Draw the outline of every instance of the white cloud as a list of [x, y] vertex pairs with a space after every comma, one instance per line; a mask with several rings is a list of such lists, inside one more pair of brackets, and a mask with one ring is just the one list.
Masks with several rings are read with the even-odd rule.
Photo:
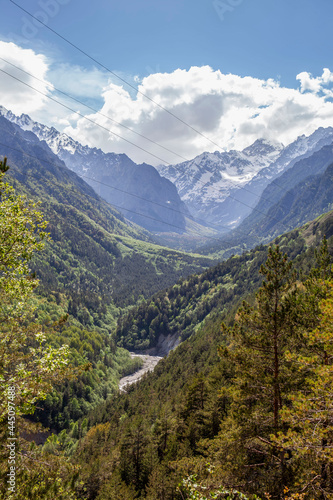
[[[328, 100], [332, 95], [333, 73], [326, 67], [320, 77], [314, 77], [306, 71], [297, 75], [300, 85], [299, 89], [281, 87], [280, 83], [272, 79], [263, 80], [252, 77], [243, 77], [214, 70], [208, 66], [191, 68], [187, 70], [178, 69], [171, 73], [154, 73], [137, 82], [139, 90], [137, 94], [123, 84], [116, 83], [115, 78], [105, 72], [95, 68], [90, 69], [58, 63], [44, 56], [10, 43], [0, 42], [0, 56], [39, 78], [39, 82], [11, 67], [0, 59], [0, 68], [5, 70], [67, 105], [70, 109], [64, 108], [0, 72], [0, 104], [18, 114], [28, 113], [35, 119], [64, 131], [81, 142], [104, 150], [127, 154], [136, 161], [157, 164], [163, 162], [178, 163], [184, 158], [190, 159], [204, 151], [216, 151], [219, 146], [224, 149], [242, 149], [260, 137], [276, 140], [288, 144], [302, 134], [310, 134], [318, 127], [333, 126], [333, 103]], [[87, 102], [101, 113], [96, 113], [56, 93], [48, 81], [58, 88]], [[178, 154], [173, 154], [150, 142], [158, 143]], [[133, 143], [157, 156], [157, 158], [129, 143]], [[74, 114], [76, 110], [85, 115], [88, 120]], [[137, 132], [140, 136], [121, 126], [117, 122]], [[191, 125], [199, 134], [183, 123]], [[214, 144], [202, 136], [210, 137]], [[131, 83], [136, 81], [132, 76]], [[170, 113], [160, 108], [166, 108]]]
[[[48, 68], [46, 57], [41, 54], [37, 54], [33, 51], [29, 49], [23, 49], [13, 43], [8, 43], [0, 41], [0, 69], [14, 76], [17, 80], [0, 71], [0, 86], [1, 104], [12, 111], [17, 114], [26, 113], [30, 113], [44, 108], [47, 98], [18, 81], [21, 80], [27, 84], [35, 87], [43, 93], [48, 93], [52, 90], [52, 86], [46, 81], [46, 75]], [[34, 79], [16, 68], [12, 64], [36, 76], [40, 81]], [[10, 65], [2, 59], [8, 60]]]
[[316, 94], [322, 92], [326, 95], [331, 93], [323, 88], [333, 82], [333, 74], [328, 68], [324, 68], [323, 73], [321, 77], [313, 77], [309, 72], [303, 72], [297, 75], [296, 79], [300, 81], [300, 89], [302, 93], [308, 91], [313, 92]]
[[[111, 83], [103, 93], [104, 103], [100, 113], [107, 115], [186, 158], [192, 158], [203, 151], [214, 151], [218, 149], [217, 144], [227, 150], [233, 148], [242, 149], [261, 137], [277, 140], [287, 144], [296, 139], [298, 135], [311, 133], [320, 126], [333, 126], [333, 104], [326, 101], [325, 96], [317, 95], [317, 84], [303, 75], [301, 82], [312, 92], [281, 87], [279, 83], [271, 79], [266, 81], [251, 77], [242, 77], [217, 71], [207, 67], [192, 67], [189, 71], [179, 69], [171, 73], [153, 74], [143, 79], [139, 87], [140, 92], [135, 98], [124, 88]], [[98, 146], [106, 151], [125, 152], [138, 162], [144, 161], [156, 164], [160, 161], [140, 151], [104, 130], [99, 130], [92, 124], [81, 118], [75, 127], [67, 127], [66, 132], [76, 138]], [[181, 161], [179, 156], [173, 155], [114, 124], [99, 114], [88, 115], [90, 119], [145, 148], [167, 162], [174, 163]], [[143, 94], [168, 110], [214, 142], [213, 144], [173, 117], [148, 99]], [[329, 70], [324, 70], [320, 82], [330, 82], [333, 78]]]
[[100, 99], [103, 89], [109, 82], [109, 76], [106, 72], [94, 67], [90, 69], [84, 68], [77, 65], [71, 65], [67, 63], [63, 63], [52, 66], [48, 73], [48, 78], [54, 82], [55, 86], [59, 88], [63, 91], [78, 98], [84, 98], [88, 96], [90, 98]]
[[[17, 114], [26, 113], [31, 115], [35, 120], [61, 128], [69, 126], [80, 117], [71, 110], [78, 111], [82, 114], [89, 112], [87, 107], [55, 91], [55, 87], [79, 100], [86, 102], [93, 107], [95, 103], [97, 110], [103, 102], [102, 91], [109, 82], [110, 78], [104, 72], [94, 68], [89, 69], [62, 63], [58, 64], [54, 61], [54, 57], [50, 58], [42, 54], [38, 54], [30, 49], [25, 49], [11, 42], [0, 41], [0, 69], [7, 73], [0, 72], [0, 104]], [[65, 104], [67, 108], [60, 105], [54, 101], [60, 101]], [[46, 96], [52, 97], [53, 101]], [[54, 87], [51, 82], [55, 83]]]

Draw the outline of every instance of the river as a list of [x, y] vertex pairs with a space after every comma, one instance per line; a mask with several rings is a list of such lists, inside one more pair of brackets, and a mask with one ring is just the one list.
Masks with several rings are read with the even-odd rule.
[[119, 387], [120, 391], [126, 391], [126, 387], [135, 383], [141, 379], [145, 373], [149, 371], [153, 371], [154, 367], [158, 364], [157, 363], [163, 358], [159, 356], [153, 356], [146, 354], [140, 354], [130, 353], [132, 358], [136, 357], [140, 357], [144, 362], [142, 368], [132, 374], [127, 376], [120, 379], [119, 383]]

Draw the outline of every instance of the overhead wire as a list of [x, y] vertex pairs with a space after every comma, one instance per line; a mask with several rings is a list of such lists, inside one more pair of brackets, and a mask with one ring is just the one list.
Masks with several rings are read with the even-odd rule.
[[[75, 49], [123, 83], [144, 97], [164, 111], [180, 122], [185, 125], [215, 146], [217, 146], [219, 150], [225, 151], [225, 148], [211, 139], [191, 125], [187, 122], [143, 92], [137, 87], [116, 73], [99, 61], [94, 57], [74, 43], [69, 40], [47, 24], [39, 19], [26, 9], [17, 3], [12, 0], [8, 0], [18, 8], [27, 14], [33, 19], [39, 23], [61, 39], [70, 45]], [[277, 186], [281, 190], [286, 192], [286, 190], [277, 184], [276, 184], [274, 180], [270, 181]]]
[[[211, 139], [191, 125], [187, 122], [143, 92], [136, 86], [127, 81], [126, 79], [120, 76], [115, 72], [111, 70], [106, 66], [102, 63], [75, 44], [45, 23], [39, 19], [26, 9], [25, 9], [13, 0], [10, 0], [11, 3], [42, 25], [61, 39], [67, 43], [112, 75], [144, 97], [177, 120], [204, 138], [219, 149], [225, 152], [225, 148], [220, 145]], [[284, 191], [286, 191], [277, 184], [275, 184], [278, 188]], [[274, 179], [271, 183], [275, 183]]]
[[95, 58], [82, 49], [46, 24], [40, 20], [28, 11], [14, 1], [10, 0], [10, 2], [41, 24], [57, 36], [63, 40], [84, 55], [106, 71], [127, 85], [131, 88], [154, 104], [177, 120], [188, 127], [211, 143], [216, 146], [220, 149], [225, 150], [222, 147], [192, 126], [172, 112], [166, 108], [135, 86], [100, 62]]
[[56, 103], [62, 106], [72, 112], [85, 119], [91, 123], [103, 129], [119, 138], [132, 145], [143, 151], [148, 154], [163, 162], [163, 159], [129, 140], [120, 136], [120, 135], [114, 132], [84, 115], [78, 111], [72, 108], [43, 92], [39, 90], [20, 79], [0, 68], [0, 71], [5, 74], [33, 90], [46, 97]]
[[[224, 235], [219, 238], [207, 235], [204, 235], [200, 232], [194, 229], [187, 231], [182, 227], [153, 217], [115, 204], [113, 203], [106, 202], [112, 207], [119, 209], [120, 211], [124, 210], [130, 213], [132, 213], [151, 220], [161, 223], [165, 225], [179, 229], [186, 233], [191, 237], [193, 232], [201, 237], [206, 240], [211, 240], [220, 244]], [[35, 159], [40, 162], [44, 162], [53, 166], [60, 167], [56, 163], [43, 159], [31, 154], [6, 144], [0, 142], [0, 145], [7, 148], [17, 152], [21, 154]], [[107, 184], [88, 177], [91, 180], [99, 184], [107, 186], [113, 189], [113, 186]], [[30, 175], [20, 172], [20, 175], [28, 176]], [[258, 236], [253, 235], [253, 236], [259, 240]], [[171, 207], [162, 207], [164, 208], [171, 209]], [[87, 176], [82, 175], [83, 178], [87, 178]], [[152, 205], [157, 203], [151, 201]], [[126, 194], [132, 195], [130, 192]], [[236, 227], [233, 231], [237, 231]], [[60, 163], [63, 161], [59, 159]], [[246, 235], [250, 235], [247, 232]], [[293, 228], [290, 227], [290, 229], [295, 229]], [[80, 178], [82, 176], [77, 176]], [[244, 232], [241, 233], [245, 234]]]
[[[13, 0], [8, 0], [18, 8], [47, 29], [81, 53], [109, 73], [144, 97], [164, 111], [180, 122], [185, 125], [215, 146], [217, 146], [220, 150], [225, 151], [223, 147], [211, 139], [191, 125], [171, 111], [140, 90], [138, 87], [132, 84], [99, 61], [94, 57], [74, 43], [49, 26]], [[143, 137], [147, 140], [156, 144], [168, 151], [168, 149], [161, 145], [144, 136]], [[288, 192], [285, 188], [281, 188], [274, 180], [270, 182], [275, 185], [284, 192]], [[142, 135], [138, 133], [129, 128], [133, 132]], [[245, 189], [243, 186], [238, 189]], [[269, 202], [271, 200], [264, 200]], [[173, 154], [177, 154], [174, 151]], [[119, 124], [123, 126], [125, 125]]]
[[[18, 4], [12, 0], [9, 1], [27, 14], [67, 43], [90, 59], [98, 65], [147, 99], [166, 112], [204, 138], [222, 150], [225, 150], [220, 145], [210, 139], [188, 123], [144, 93], [137, 87], [118, 75], [118, 74], [111, 70], [95, 58], [82, 49], [42, 21]], [[112, 134], [129, 143], [160, 160], [164, 162], [161, 158], [154, 154], [120, 136], [111, 130], [107, 129]], [[234, 197], [229, 194], [229, 198], [233, 199], [247, 207], [260, 213], [266, 217], [270, 217], [268, 215]], [[153, 143], [176, 155], [181, 156], [165, 147], [127, 127], [128, 129], [140, 136]], [[233, 184], [240, 190], [245, 190], [262, 199], [262, 196], [247, 189], [243, 185], [243, 187]], [[89, 106], [76, 99], [60, 90], [55, 89], [70, 98], [79, 102], [89, 108]], [[91, 121], [89, 118], [68, 107], [66, 108], [84, 118]], [[53, 99], [49, 95], [43, 94], [47, 97], [61, 105], [67, 106]], [[112, 121], [116, 122], [115, 120], [105, 115], [106, 118]], [[280, 189], [286, 192], [281, 186], [275, 184]], [[92, 122], [96, 125], [105, 128], [99, 124]], [[263, 200], [271, 203], [273, 202], [270, 200]], [[208, 183], [201, 183], [205, 186]], [[118, 125], [123, 126], [118, 121]], [[21, 83], [27, 84], [26, 83], [21, 81]], [[7, 73], [9, 76], [13, 76]], [[186, 159], [185, 161], [191, 161]], [[273, 180], [272, 183], [276, 183]]]
[[41, 79], [23, 69], [4, 58], [0, 56], [0, 60], [1, 60], [24, 73], [27, 75], [44, 84], [47, 84], [52, 89], [68, 98], [89, 109], [95, 113], [109, 120], [119, 126], [150, 142], [155, 145], [176, 156], [185, 161], [188, 161], [188, 159], [157, 142], [142, 134], [129, 127], [94, 108], [88, 104], [65, 92], [57, 88], [52, 84]]
[[[135, 131], [134, 129], [122, 124], [80, 100], [57, 88], [52, 84], [41, 79], [12, 63], [4, 58], [0, 57], [1, 60], [27, 75], [44, 84], [46, 84], [56, 91], [91, 110], [105, 118], [128, 130], [150, 142], [157, 146], [162, 148], [168, 152], [171, 153], [186, 162], [193, 162], [197, 167], [198, 165], [195, 158], [191, 160], [166, 147]], [[273, 203], [272, 201], [264, 198], [260, 195], [250, 190], [245, 186], [240, 186], [228, 178], [228, 181], [240, 191], [244, 190], [257, 197], [269, 203]], [[192, 178], [196, 180], [205, 187], [208, 183], [205, 183], [199, 178], [194, 175]], [[211, 186], [212, 189], [220, 194], [219, 190], [213, 186]], [[170, 163], [161, 159], [165, 165], [171, 165]], [[118, 139], [127, 140], [122, 136], [118, 135]], [[46, 97], [51, 97], [46, 94], [41, 93]], [[63, 105], [60, 101], [56, 101], [58, 104]], [[143, 150], [149, 154], [151, 154], [148, 150]], [[35, 87], [30, 87], [39, 92]], [[133, 143], [130, 143], [136, 147], [139, 147]], [[22, 83], [26, 84], [26, 82], [19, 80]], [[96, 122], [94, 123], [98, 126], [101, 126]], [[112, 133], [112, 130], [107, 129]], [[13, 75], [9, 75], [15, 78]]]
[[[78, 114], [78, 115], [97, 126], [113, 134], [129, 143], [143, 151], [163, 161], [160, 157], [152, 153], [124, 138], [109, 129], [98, 123], [86, 116], [54, 98], [30, 85], [27, 83], [4, 70], [0, 68], [0, 71], [10, 77], [26, 86], [54, 102], [60, 105], [74, 113]], [[271, 218], [276, 221], [279, 222], [278, 220], [269, 216], [263, 212], [240, 200], [236, 198], [229, 193], [227, 198], [230, 198], [252, 210], [257, 212], [266, 217]], [[222, 225], [218, 226], [222, 228]], [[230, 227], [226, 229], [230, 230]], [[234, 229], [237, 230], [237, 228]]]
[[[112, 207], [114, 207], [120, 210], [124, 210], [131, 213], [141, 216], [148, 219], [153, 220], [165, 225], [179, 229], [191, 236], [191, 233], [188, 231], [184, 231], [183, 227], [149, 216], [133, 210], [122, 207], [113, 203], [106, 202], [106, 200], [103, 200], [107, 203]], [[57, 164], [30, 154], [26, 152], [13, 147], [7, 144], [0, 142], [0, 146], [2, 146], [17, 152], [25, 156], [35, 159], [40, 162], [44, 162], [53, 166], [60, 167]], [[210, 239], [221, 243], [221, 239], [216, 238], [207, 235], [203, 235], [202, 232], [197, 231], [194, 229], [190, 230], [196, 233], [200, 236], [205, 239]], [[19, 171], [19, 175], [22, 175], [27, 177], [30, 175]], [[108, 185], [99, 181], [94, 180], [94, 182], [108, 186]], [[78, 178], [82, 178], [79, 175]]]

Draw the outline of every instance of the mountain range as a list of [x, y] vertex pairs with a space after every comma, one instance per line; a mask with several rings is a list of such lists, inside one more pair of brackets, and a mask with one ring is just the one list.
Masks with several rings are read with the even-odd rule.
[[259, 201], [248, 217], [244, 219], [238, 227], [222, 237], [218, 243], [213, 243], [202, 249], [203, 253], [214, 254], [216, 258], [224, 258], [235, 253], [240, 253], [260, 243], [271, 241], [274, 237], [298, 227], [332, 209], [333, 191], [333, 179], [332, 175], [333, 157], [333, 144], [324, 146], [307, 157], [298, 158], [292, 162], [292, 166], [269, 184], [265, 188]]
[[193, 217], [203, 223], [215, 228], [221, 233], [238, 226], [241, 221], [252, 212], [255, 208], [265, 188], [302, 158], [307, 158], [324, 146], [332, 144], [333, 140], [333, 128], [320, 128], [308, 137], [300, 136], [292, 143], [285, 147], [281, 144], [264, 140], [258, 140], [253, 144], [242, 151], [204, 153], [190, 161], [171, 166], [158, 166], [159, 173], [174, 182], [182, 199], [185, 202]]
[[27, 115], [23, 114], [18, 117], [11, 112], [0, 106], [0, 114], [24, 130], [33, 132], [40, 141], [45, 141], [55, 155], [63, 161], [67, 167], [85, 180], [105, 200], [110, 203], [123, 213], [126, 218], [153, 232], [170, 232], [182, 233], [185, 229], [186, 223], [184, 218], [190, 215], [185, 205], [181, 200], [175, 187], [170, 181], [161, 176], [153, 166], [147, 164], [137, 165], [126, 154], [105, 153], [101, 150], [82, 145], [65, 134], [58, 132], [55, 128], [46, 126], [34, 121]]
[[[260, 139], [241, 151], [232, 150], [227, 152], [203, 153], [192, 160], [175, 165], [161, 165], [156, 168], [147, 164], [136, 165], [126, 154], [105, 153], [100, 149], [84, 146], [63, 133], [34, 121], [27, 115], [17, 116], [0, 106], [0, 115], [35, 138], [41, 148], [50, 150], [56, 158], [93, 188], [95, 193], [108, 202], [128, 220], [155, 234], [160, 244], [190, 250], [207, 244], [201, 253], [212, 253], [218, 257], [231, 255], [234, 251], [239, 252], [262, 241], [266, 241], [330, 209], [330, 204], [319, 192], [315, 209], [312, 209], [299, 199], [299, 192], [306, 200], [311, 176], [322, 174], [332, 161], [333, 128], [319, 128], [307, 138], [304, 134], [287, 146], [271, 141]], [[216, 241], [217, 235], [222, 235], [221, 244]], [[326, 182], [326, 192], [330, 188]], [[308, 182], [301, 184], [308, 178]]]
[[212, 260], [198, 255], [187, 254], [156, 245], [150, 233], [124, 218], [122, 214], [104, 200], [81, 178], [67, 167], [51, 150], [45, 141], [40, 141], [34, 133], [22, 130], [19, 126], [0, 116], [0, 156], [7, 156], [10, 167], [8, 175], [17, 191], [40, 203], [40, 208], [48, 222], [48, 227], [52, 240], [47, 245], [42, 255], [36, 255], [31, 267], [38, 275], [41, 281], [38, 292], [48, 296], [52, 294], [60, 294], [68, 309], [74, 317], [81, 317], [83, 323], [97, 326], [109, 330], [114, 322], [114, 308], [123, 308], [135, 303], [140, 298], [147, 297], [181, 278], [211, 265]]
[[[0, 157], [7, 156], [10, 169], [5, 176], [18, 193], [37, 201], [47, 221], [51, 239], [30, 263], [40, 282], [33, 299], [37, 304], [35, 319], [48, 332], [47, 343], [58, 346], [69, 345], [71, 367], [83, 367], [77, 378], [56, 386], [39, 405], [33, 418], [57, 433], [45, 442], [42, 454], [38, 446], [26, 448], [45, 469], [49, 482], [55, 459], [65, 459], [60, 486], [73, 488], [67, 498], [173, 500], [180, 497], [182, 484], [197, 488], [197, 475], [217, 492], [223, 485], [223, 497], [256, 498], [286, 496], [274, 493], [275, 484], [286, 484], [279, 477], [281, 450], [277, 448], [278, 461], [272, 460], [271, 423], [275, 408], [271, 401], [275, 390], [273, 374], [276, 358], [272, 341], [278, 309], [282, 347], [288, 336], [295, 355], [322, 351], [306, 350], [306, 331], [312, 332], [325, 313], [319, 302], [325, 294], [320, 277], [330, 277], [329, 257], [333, 255], [333, 180], [333, 129], [319, 129], [309, 137], [302, 136], [288, 146], [261, 140], [240, 152], [204, 153], [183, 167], [183, 182], [176, 168], [135, 165], [128, 157], [91, 149], [52, 129], [36, 123], [27, 116], [16, 117], [2, 108], [0, 115]], [[199, 229], [198, 221], [222, 232], [222, 225], [233, 229], [200, 254], [189, 254], [157, 245], [155, 232], [162, 232], [171, 195], [174, 209], [179, 240], [189, 224]], [[166, 356], [138, 383], [119, 392], [118, 379], [139, 367], [139, 354]], [[131, 213], [99, 195], [110, 174], [118, 176], [118, 192], [139, 201], [144, 217], [136, 204]], [[304, 386], [302, 374], [287, 356], [279, 376], [289, 375], [285, 395], [288, 406]], [[293, 454], [286, 454], [289, 468], [301, 477], [308, 468], [308, 453], [299, 468]], [[145, 179], [151, 200], [165, 189], [164, 201], [144, 204], [141, 179]], [[263, 276], [268, 280], [265, 307], [257, 308]], [[33, 477], [31, 498], [35, 498], [42, 473]], [[247, 375], [253, 376], [250, 393], [240, 400], [240, 389], [248, 391]], [[217, 484], [207, 474], [207, 463], [216, 472]], [[244, 313], [248, 315], [248, 321], [230, 329]], [[287, 265], [284, 254], [293, 261], [295, 275]], [[314, 478], [320, 476], [323, 463], [319, 462]], [[94, 168], [99, 176], [86, 183]], [[323, 448], [322, 434], [318, 434], [318, 450]], [[136, 197], [126, 193], [136, 185]], [[268, 255], [274, 269], [265, 267]], [[162, 178], [169, 168], [171, 180]], [[126, 349], [136, 350], [132, 360]], [[288, 296], [289, 277], [294, 280]], [[257, 378], [264, 360], [259, 386]], [[65, 472], [72, 463], [74, 472]], [[254, 331], [260, 331], [260, 344]], [[57, 497], [53, 490], [47, 498]]]
[[[45, 141], [54, 154], [64, 162], [66, 166], [85, 180], [102, 198], [110, 203], [129, 220], [154, 233], [173, 233], [177, 242], [192, 227], [197, 228], [193, 234], [205, 236], [204, 228], [208, 227], [217, 234], [224, 234], [239, 226], [242, 231], [244, 227], [241, 223], [246, 218], [246, 227], [251, 226], [253, 220], [257, 221], [270, 210], [277, 213], [273, 206], [290, 188], [294, 187], [308, 176], [318, 174], [318, 157], [312, 155], [333, 143], [333, 128], [319, 128], [307, 138], [304, 134], [286, 147], [277, 142], [260, 139], [241, 151], [232, 150], [227, 152], [203, 153], [192, 160], [175, 165], [161, 165], [156, 167], [146, 164], [136, 165], [126, 154], [105, 153], [99, 149], [83, 145], [52, 127], [48, 127], [32, 120], [28, 115], [17, 116], [0, 105], [0, 114], [24, 130], [33, 132], [41, 142]], [[309, 159], [305, 167], [293, 168], [299, 161]], [[283, 178], [284, 172], [293, 172], [291, 182], [289, 176]], [[194, 235], [194, 239], [201, 241], [199, 237]]]

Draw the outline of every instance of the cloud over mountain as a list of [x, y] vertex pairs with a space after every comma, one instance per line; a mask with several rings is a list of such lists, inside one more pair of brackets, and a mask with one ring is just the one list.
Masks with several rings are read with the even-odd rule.
[[[203, 151], [215, 151], [220, 146], [226, 149], [241, 149], [253, 143], [258, 138], [272, 139], [288, 144], [302, 134], [310, 134], [319, 127], [333, 126], [333, 103], [328, 100], [333, 75], [328, 69], [324, 69], [323, 75], [316, 78], [305, 72], [296, 75], [301, 85], [298, 89], [282, 87], [279, 82], [273, 79], [266, 80], [223, 73], [208, 66], [178, 69], [170, 73], [156, 73], [138, 80], [138, 93], [113, 77], [112, 81], [103, 71], [55, 64], [50, 58], [1, 41], [0, 55], [37, 76], [46, 83], [32, 82], [33, 87], [42, 86], [45, 92], [52, 92], [52, 87], [48, 86], [45, 78], [50, 78], [50, 84], [88, 101], [100, 113], [94, 113], [62, 96], [56, 97], [85, 115], [90, 121], [63, 109], [18, 82], [14, 82], [8, 77], [0, 79], [1, 105], [16, 112], [26, 112], [50, 125], [61, 125], [66, 133], [81, 142], [117, 153], [124, 152], [137, 162], [145, 161], [154, 164], [165, 162], [178, 163], [183, 158], [192, 158]], [[172, 154], [128, 130], [130, 128], [178, 154]], [[122, 137], [159, 157], [154, 157], [118, 137]], [[203, 135], [210, 138], [215, 144], [185, 125], [184, 121]], [[7, 66], [0, 60], [0, 69]], [[167, 113], [162, 107], [168, 109], [172, 114]]]
[[[0, 41], [0, 69], [8, 73], [30, 85], [35, 87], [43, 93], [50, 93], [52, 90], [52, 86], [46, 79], [46, 75], [48, 68], [47, 58], [41, 54], [36, 54], [32, 49], [24, 49], [11, 42], [9, 43]], [[0, 88], [1, 103], [14, 112], [19, 114], [23, 112], [28, 113], [33, 113], [47, 106], [47, 98], [29, 88], [1, 71]], [[4, 61], [3, 59], [10, 61], [13, 65], [17, 66], [23, 70], [36, 76], [40, 80], [38, 81]]]

